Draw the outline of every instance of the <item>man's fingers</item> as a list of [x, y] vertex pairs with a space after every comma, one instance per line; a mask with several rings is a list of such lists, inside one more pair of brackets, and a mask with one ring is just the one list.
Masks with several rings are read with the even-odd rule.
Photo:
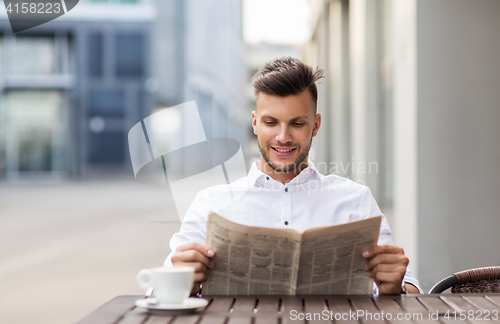
[[215, 263], [211, 259], [214, 255], [214, 251], [207, 247], [197, 243], [189, 243], [179, 247], [171, 259], [174, 266], [190, 266], [195, 269], [194, 282], [192, 293], [197, 293], [199, 290], [200, 283], [206, 281]]
[[383, 283], [393, 283], [398, 286], [401, 287], [402, 277], [399, 273], [385, 272], [376, 272], [374, 278], [378, 286], [378, 283], [382, 284]]
[[189, 243], [179, 246], [176, 251], [177, 252], [182, 252], [190, 250], [195, 250], [201, 253], [207, 257], [210, 258], [214, 256], [215, 252], [210, 248], [206, 246], [202, 245], [198, 243]]
[[203, 263], [199, 262], [187, 262], [185, 263], [181, 263], [180, 266], [189, 266], [194, 268], [195, 269], [195, 273], [204, 273], [208, 274], [210, 269], [206, 267]]
[[379, 294], [399, 294], [401, 291], [401, 285], [404, 275], [396, 272], [377, 272], [372, 276], [376, 284], [379, 288]]
[[401, 284], [406, 272], [406, 268], [409, 263], [409, 259], [404, 254], [404, 250], [400, 247], [393, 245], [378, 245], [363, 251], [363, 257], [368, 259], [366, 263], [365, 268], [369, 277], [373, 278], [379, 289], [379, 294], [399, 294], [401, 291]]
[[[193, 280], [196, 284], [196, 282], [200, 283], [201, 282], [205, 282], [208, 278], [208, 276], [211, 272], [211, 270], [206, 268], [203, 268], [203, 271], [196, 271], [194, 274], [194, 278]], [[197, 266], [196, 263], [185, 263], [181, 265], [184, 266], [190, 266], [195, 268], [195, 270]]]
[[398, 254], [378, 254], [378, 255], [369, 260], [366, 264], [365, 267], [366, 270], [370, 271], [376, 266], [380, 264], [400, 264], [405, 266], [406, 268], [407, 264], [408, 266], [409, 260], [406, 256]]
[[374, 256], [382, 253], [399, 254], [404, 254], [404, 250], [400, 247], [393, 245], [377, 245], [368, 249], [363, 252], [363, 257], [368, 258], [370, 258]]
[[195, 274], [198, 273], [204, 273], [208, 275], [210, 275], [212, 271], [212, 270], [208, 268], [203, 264], [199, 262], [180, 262], [176, 263], [176, 266], [186, 266], [193, 267], [195, 270]]
[[203, 282], [207, 281], [208, 277], [206, 273], [195, 273], [194, 277], [194, 281], [197, 282]]
[[371, 273], [382, 272], [387, 272], [391, 273], [393, 272], [400, 273], [404, 276], [406, 269], [407, 268], [402, 265], [398, 264], [379, 264], [374, 267], [367, 272]]
[[376, 281], [378, 288], [379, 286], [379, 293], [380, 295], [395, 294], [400, 294], [401, 292], [401, 285], [394, 283], [387, 283], [385, 282], [381, 283], [377, 283]]
[[212, 261], [204, 255], [197, 250], [193, 250], [179, 251], [177, 250], [175, 254], [173, 255], [171, 259], [174, 266], [178, 266], [179, 263], [200, 262], [208, 268], [213, 268], [214, 264], [214, 262]]
[[381, 265], [378, 265], [370, 271], [367, 271], [367, 273], [368, 277], [372, 278], [376, 278], [377, 273], [388, 273], [396, 275], [397, 278], [402, 279], [403, 279], [406, 272], [406, 268], [401, 266], [389, 266], [381, 267]]

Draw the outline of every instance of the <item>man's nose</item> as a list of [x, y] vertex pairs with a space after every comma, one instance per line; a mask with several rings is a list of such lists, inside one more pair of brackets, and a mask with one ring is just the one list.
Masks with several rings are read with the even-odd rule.
[[292, 137], [288, 127], [286, 126], [281, 126], [279, 130], [279, 132], [276, 138], [277, 141], [281, 143], [285, 143], [290, 142], [292, 141]]

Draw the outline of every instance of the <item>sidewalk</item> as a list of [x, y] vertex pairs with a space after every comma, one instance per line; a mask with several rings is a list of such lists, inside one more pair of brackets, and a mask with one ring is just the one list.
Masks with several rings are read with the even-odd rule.
[[124, 294], [132, 295], [145, 293], [135, 284], [135, 275], [142, 268], [161, 265], [170, 251], [168, 246], [169, 238], [181, 227], [171, 195], [165, 188], [145, 186], [134, 181], [115, 181], [72, 182], [56, 185], [14, 185], [0, 184], [0, 302], [0, 323], [36, 323], [43, 324], [74, 323], [113, 297]]

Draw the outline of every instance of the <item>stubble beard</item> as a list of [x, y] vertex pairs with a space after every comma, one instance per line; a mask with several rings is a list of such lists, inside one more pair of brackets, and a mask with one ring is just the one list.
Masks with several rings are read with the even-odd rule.
[[[305, 147], [301, 154], [298, 156], [296, 160], [287, 164], [286, 167], [281, 168], [272, 162], [269, 156], [265, 150], [260, 145], [259, 141], [257, 141], [260, 152], [262, 156], [268, 165], [275, 171], [280, 173], [284, 173], [295, 172], [300, 169], [299, 166], [303, 163], [309, 152], [312, 144], [312, 135], [309, 145]], [[273, 150], [269, 144], [267, 148], [269, 151]], [[300, 149], [300, 147], [296, 149]]]

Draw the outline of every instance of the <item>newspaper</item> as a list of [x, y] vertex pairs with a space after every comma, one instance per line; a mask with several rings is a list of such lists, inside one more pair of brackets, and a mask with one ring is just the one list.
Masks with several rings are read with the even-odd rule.
[[206, 244], [214, 249], [215, 253], [213, 260], [215, 264], [211, 274], [202, 289], [203, 294], [212, 295], [294, 295], [373, 294], [373, 279], [368, 277], [364, 268], [366, 261], [362, 256], [363, 251], [377, 244], [382, 216], [374, 217], [345, 224], [310, 229], [300, 232], [289, 229], [278, 229], [246, 226], [234, 223], [211, 212], [208, 218]]

